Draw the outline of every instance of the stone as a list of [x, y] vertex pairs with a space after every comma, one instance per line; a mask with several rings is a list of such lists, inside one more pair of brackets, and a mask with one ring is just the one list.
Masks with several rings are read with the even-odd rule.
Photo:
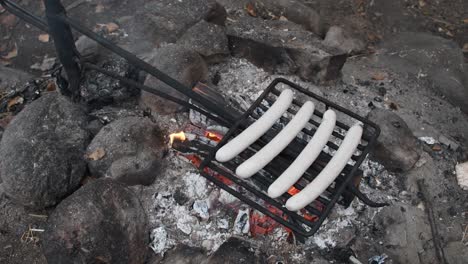
[[158, 45], [164, 42], [169, 43], [173, 43], [189, 28], [201, 20], [205, 20], [216, 24], [223, 25], [227, 16], [226, 10], [214, 0], [186, 0], [182, 1], [164, 0], [159, 1], [152, 1], [146, 4], [141, 14], [136, 14], [136, 25], [140, 25], [140, 29], [135, 29], [142, 31], [142, 34], [147, 34], [146, 38], [151, 40], [154, 44]]
[[156, 263], [167, 264], [199, 264], [206, 260], [206, 256], [201, 248], [190, 247], [189, 245], [181, 244], [166, 253], [166, 255], [162, 261]]
[[305, 27], [306, 29], [311, 31], [318, 35], [323, 35], [323, 26], [319, 14], [312, 8], [303, 4], [301, 1], [293, 0], [255, 0], [254, 5], [258, 14], [264, 18], [275, 19], [282, 17], [284, 17], [289, 20]]
[[350, 54], [356, 54], [364, 51], [367, 45], [360, 39], [356, 38], [352, 36], [346, 32], [340, 27], [336, 26], [329, 27], [329, 29], [323, 42], [324, 45], [340, 49]]
[[432, 235], [429, 223], [425, 212], [417, 207], [410, 206], [399, 203], [383, 208], [381, 212], [376, 215], [374, 222], [374, 226], [376, 230], [385, 252], [395, 263], [433, 263], [427, 260], [434, 258], [434, 249], [430, 248], [426, 248], [428, 243], [431, 243]]
[[229, 56], [230, 52], [228, 46], [228, 39], [226, 35], [225, 28], [216, 24], [206, 22], [205, 20], [202, 20], [187, 30], [180, 38], [177, 43], [186, 48], [194, 50], [200, 54], [209, 64], [221, 62], [225, 57]]
[[44, 254], [49, 264], [58, 263], [141, 263], [145, 261], [148, 249], [148, 242], [147, 218], [144, 210], [136, 195], [128, 188], [113, 179], [105, 178], [92, 181], [85, 185], [57, 206], [49, 217], [41, 242]]
[[85, 113], [78, 107], [56, 92], [45, 94], [40, 98], [24, 108], [13, 120], [5, 130], [0, 146], [0, 175], [3, 181], [5, 193], [17, 203], [34, 208], [40, 208], [52, 206], [77, 189], [86, 169], [86, 163], [84, 159], [85, 149], [89, 141], [88, 134], [85, 128], [87, 120]]
[[416, 143], [416, 139], [404, 120], [392, 111], [378, 108], [376, 108], [369, 113], [368, 116], [369, 120], [380, 126], [381, 132], [379, 136], [374, 150], [371, 154], [371, 158], [382, 164], [388, 170], [395, 172], [404, 172], [411, 169], [419, 159], [420, 155]]
[[218, 248], [215, 253], [213, 253], [206, 262], [206, 264], [229, 264], [266, 263], [266, 259], [261, 255], [257, 255], [253, 249], [252, 251], [252, 246], [248, 242], [235, 237], [231, 237]]
[[28, 73], [25, 72], [20, 70], [0, 65], [0, 93], [6, 93], [9, 89], [13, 88], [18, 85], [22, 85], [34, 77]]
[[[190, 89], [199, 81], [207, 79], [208, 71], [207, 66], [203, 59], [197, 52], [175, 44], [171, 44], [157, 49], [153, 58], [149, 63], [157, 68], [163, 70], [166, 74], [175, 79]], [[166, 115], [187, 110], [182, 106], [145, 91], [142, 91], [139, 102], [142, 107], [150, 109], [152, 113]], [[148, 74], [144, 83], [146, 85], [177, 98], [184, 100], [189, 100], [186, 96], [180, 93], [173, 88], [163, 83], [158, 79]]]
[[159, 172], [162, 160], [166, 150], [162, 133], [157, 125], [151, 122], [149, 118], [135, 117], [127, 117], [115, 121], [103, 127], [89, 145], [86, 154], [91, 175], [97, 177], [109, 177], [117, 180], [129, 185], [149, 185], [153, 183]]
[[102, 52], [101, 47], [98, 43], [93, 40], [92, 40], [86, 36], [82, 35], [76, 40], [75, 45], [77, 50], [82, 57], [83, 58], [88, 61], [93, 62], [97, 62]]
[[464, 62], [464, 57], [462, 51], [458, 45], [451, 40], [424, 33], [406, 32], [394, 35], [383, 43], [381, 48], [385, 50], [378, 58], [380, 64], [393, 70], [394, 72], [406, 74], [422, 81], [430, 88], [447, 99], [452, 104], [459, 107], [464, 113], [468, 113], [468, 74]]
[[459, 149], [460, 145], [452, 138], [444, 135], [440, 135], [438, 139], [440, 143], [444, 144], [445, 145], [451, 149], [455, 151]]
[[236, 56], [244, 57], [257, 66], [262, 68], [267, 71], [277, 74], [296, 74], [305, 80], [317, 82], [327, 81], [336, 79], [340, 76], [342, 68], [347, 58], [347, 53], [341, 50], [323, 45], [322, 40], [313, 33], [305, 30], [300, 26], [289, 21], [275, 20], [263, 20], [258, 18], [248, 17], [244, 17], [240, 19], [227, 23], [227, 33], [229, 40], [231, 52]]
[[463, 162], [465, 163], [460, 163], [456, 165], [456, 174], [458, 183], [461, 188], [465, 190], [468, 190], [468, 162]]

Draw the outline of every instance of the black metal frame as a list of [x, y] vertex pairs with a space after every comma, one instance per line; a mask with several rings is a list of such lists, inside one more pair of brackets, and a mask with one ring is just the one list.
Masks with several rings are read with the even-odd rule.
[[[285, 79], [275, 79], [264, 92], [245, 113], [239, 114], [223, 105], [219, 105], [169, 76], [103, 37], [95, 33], [71, 18], [67, 17], [65, 10], [59, 0], [44, 0], [46, 11], [47, 22], [25, 10], [10, 0], [0, 0], [0, 4], [8, 11], [40, 29], [49, 33], [53, 39], [58, 56], [68, 77], [68, 87], [61, 88], [63, 93], [76, 100], [79, 96], [79, 85], [83, 69], [94, 70], [120, 81], [125, 84], [154, 94], [199, 112], [223, 126], [231, 128], [218, 145], [204, 159], [199, 169], [202, 175], [221, 188], [227, 191], [249, 205], [274, 219], [292, 230], [297, 234], [305, 237], [313, 235], [321, 225], [335, 204], [345, 192], [357, 197], [370, 206], [376, 207], [386, 205], [377, 203], [371, 201], [354, 186], [350, 181], [373, 146], [380, 132], [378, 126], [368, 120], [313, 93]], [[319, 217], [318, 221], [309, 221], [299, 214], [285, 210], [282, 201], [269, 198], [263, 191], [236, 177], [229, 168], [229, 164], [222, 166], [213, 161], [214, 153], [234, 135], [251, 124], [252, 120], [256, 118], [254, 110], [264, 107], [261, 102], [280, 92], [275, 87], [281, 83], [287, 85], [299, 93], [316, 100], [364, 124], [367, 132], [363, 138], [369, 143], [365, 146], [360, 145], [361, 155], [352, 157], [355, 162], [354, 166], [347, 166], [343, 171], [344, 175], [340, 176], [336, 181], [329, 200], [318, 198], [317, 200], [325, 205], [325, 209], [321, 211], [311, 205], [305, 208], [308, 212]], [[125, 59], [129, 63], [139, 69], [157, 78], [174, 89], [192, 99], [193, 103], [187, 102], [161, 92], [153, 88], [141, 84], [135, 81], [105, 70], [96, 65], [81, 60], [80, 54], [76, 50], [71, 29], [75, 30], [95, 41], [107, 49]], [[205, 171], [206, 167], [228, 178], [239, 186], [253, 194], [264, 202], [275, 207], [289, 217], [285, 219], [272, 213], [263, 205], [225, 184]], [[296, 139], [282, 154], [287, 159], [294, 159], [306, 143], [300, 139]], [[274, 175], [270, 169], [269, 176], [260, 175], [252, 177], [260, 187], [268, 184]], [[331, 156], [323, 152], [318, 159], [328, 162]], [[321, 168], [317, 167], [314, 172], [307, 174], [309, 180], [318, 174]], [[269, 134], [265, 136], [261, 144], [265, 144], [273, 136]], [[337, 126], [345, 130], [350, 127], [338, 122]], [[333, 142], [329, 142], [328, 146], [333, 149], [339, 148]], [[323, 113], [316, 110], [314, 114], [321, 118]], [[307, 135], [313, 135], [314, 131], [309, 131]], [[334, 135], [339, 137], [340, 133], [334, 132]], [[304, 229], [304, 225], [308, 226], [309, 230]], [[294, 105], [298, 105], [298, 101], [294, 101]]]
[[[275, 220], [293, 231], [300, 236], [307, 237], [312, 236], [320, 227], [329, 214], [336, 203], [347, 189], [368, 205], [374, 207], [386, 206], [386, 203], [376, 203], [371, 201], [356, 189], [350, 182], [361, 164], [373, 147], [380, 132], [380, 128], [374, 123], [354, 113], [283, 78], [276, 78], [248, 110], [239, 118], [215, 148], [211, 150], [200, 166], [200, 170], [203, 176], [218, 186], [252, 207]], [[252, 186], [248, 181], [237, 178], [233, 172], [236, 166], [217, 163], [214, 159], [216, 152], [225, 144], [243, 129], [243, 124], [250, 124], [248, 120], [257, 118], [254, 113], [255, 109], [261, 108], [262, 102], [272, 102], [267, 100], [268, 96], [278, 96], [280, 91], [276, 88], [278, 84], [283, 84], [296, 91], [296, 98], [301, 97], [313, 99], [325, 105], [326, 109], [331, 108], [364, 124], [363, 140], [368, 144], [360, 144], [358, 148], [361, 152], [358, 156], [352, 157], [355, 162], [353, 166], [347, 165], [349, 170], [345, 169], [335, 182], [336, 186], [327, 199], [320, 197], [316, 200], [326, 207], [323, 211], [316, 208], [312, 204], [305, 208], [305, 211], [318, 217], [318, 221], [310, 221], [298, 213], [287, 210], [284, 206], [285, 202], [291, 195], [287, 193], [277, 199], [272, 199], [266, 195], [266, 189], [261, 190], [256, 186], [262, 186], [261, 182], [266, 180], [267, 188], [278, 174], [272, 173], [276, 168], [270, 170], [266, 167], [263, 174], [258, 173], [252, 177], [256, 184]], [[270, 211], [267, 207], [237, 190], [236, 187], [242, 187], [243, 191], [251, 192], [264, 203], [271, 205], [283, 212], [288, 218], [286, 219]], [[207, 169], [224, 176], [236, 184], [234, 188], [227, 185], [219, 179], [208, 173]], [[308, 169], [310, 182], [318, 174], [313, 165]], [[337, 120], [337, 127], [347, 131], [349, 126]], [[315, 109], [314, 114], [318, 117], [323, 117], [323, 112]], [[333, 134], [338, 137], [343, 137], [335, 130]], [[305, 186], [293, 186], [300, 190]], [[295, 100], [294, 104], [300, 107], [300, 103]], [[311, 118], [310, 122], [318, 126]], [[308, 226], [309, 230], [305, 230], [304, 226]], [[259, 144], [264, 145], [268, 140]], [[265, 176], [265, 172], [272, 175]], [[333, 144], [333, 148], [339, 147]]]

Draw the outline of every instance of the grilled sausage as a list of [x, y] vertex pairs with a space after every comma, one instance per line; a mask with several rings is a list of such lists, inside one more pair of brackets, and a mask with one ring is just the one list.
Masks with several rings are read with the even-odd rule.
[[313, 163], [322, 151], [334, 129], [336, 120], [336, 115], [333, 110], [327, 110], [324, 114], [322, 121], [319, 127], [308, 144], [290, 166], [271, 184], [268, 190], [268, 195], [272, 198], [277, 198], [287, 191], [295, 183], [296, 183], [305, 172]]
[[244, 131], [218, 150], [216, 154], [216, 159], [220, 162], [225, 162], [230, 160], [246, 149], [270, 129], [279, 118], [287, 111], [293, 100], [293, 92], [289, 89], [285, 89], [280, 95], [273, 105], [255, 122], [246, 129]]
[[280, 152], [284, 150], [287, 146], [305, 126], [313, 115], [314, 109], [314, 104], [308, 100], [300, 109], [289, 123], [266, 145], [254, 155], [237, 167], [236, 172], [237, 176], [241, 178], [246, 178], [250, 177], [263, 168], [277, 156]]
[[302, 209], [317, 198], [320, 194], [324, 192], [327, 188], [339, 175], [355, 151], [361, 139], [363, 129], [361, 125], [357, 124], [349, 129], [339, 148], [329, 162], [316, 178], [311, 182], [301, 191], [287, 200], [286, 204], [286, 208], [291, 211], [296, 211]]

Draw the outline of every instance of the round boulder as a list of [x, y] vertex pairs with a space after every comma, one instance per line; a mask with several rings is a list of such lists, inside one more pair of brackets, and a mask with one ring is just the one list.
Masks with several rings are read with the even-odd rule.
[[136, 117], [127, 117], [115, 121], [102, 128], [88, 147], [87, 153], [88, 165], [92, 175], [98, 177], [110, 177], [118, 180], [128, 185], [138, 185], [136, 184], [148, 185], [152, 184], [161, 166], [161, 162], [166, 151], [163, 135], [158, 126], [152, 122], [148, 118]]
[[133, 192], [118, 182], [108, 178], [96, 180], [84, 186], [57, 206], [49, 218], [42, 239], [43, 252], [49, 264], [60, 263], [114, 263], [137, 264], [144, 263], [148, 247], [147, 220], [146, 215], [139, 200]]
[[[165, 73], [190, 89], [198, 82], [207, 79], [208, 71], [206, 63], [200, 55], [195, 51], [181, 45], [175, 44], [171, 44], [160, 48], [156, 51], [153, 58], [150, 63], [158, 69], [164, 70]], [[171, 101], [162, 98], [146, 91], [142, 91], [139, 102], [142, 107], [149, 109], [154, 113], [166, 115], [186, 110], [186, 108]], [[145, 80], [144, 84], [157, 90], [182, 100], [188, 101], [187, 97], [153, 76], [148, 75]]]
[[78, 186], [86, 170], [86, 163], [83, 157], [88, 143], [88, 134], [85, 129], [87, 119], [83, 111], [58, 93], [48, 93], [32, 103], [17, 115], [5, 130], [0, 146], [0, 174], [3, 184], [5, 194], [18, 203], [31, 208], [41, 208], [55, 205], [64, 197], [74, 191]]

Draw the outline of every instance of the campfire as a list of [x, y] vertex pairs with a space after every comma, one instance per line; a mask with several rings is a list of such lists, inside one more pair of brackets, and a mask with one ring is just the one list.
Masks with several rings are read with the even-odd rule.
[[[447, 40], [424, 33], [401, 33], [393, 23], [389, 32], [380, 32], [377, 25], [394, 22], [394, 12], [389, 20], [383, 1], [346, 1], [325, 4], [299, 0], [263, 0], [241, 1], [213, 0], [135, 0], [117, 7], [112, 1], [76, 1], [68, 5], [55, 0], [39, 2], [0, 0], [0, 31], [6, 35], [0, 42], [0, 203], [0, 249], [0, 262], [73, 263], [294, 263], [460, 263], [468, 241], [466, 217], [467, 161], [466, 151], [468, 118], [464, 52]], [[453, 21], [445, 14], [421, 25], [438, 24], [437, 34], [452, 37], [464, 22], [459, 15]], [[430, 17], [434, 3], [420, 2], [392, 8], [415, 19], [418, 12]], [[39, 78], [12, 69], [25, 66]]]

